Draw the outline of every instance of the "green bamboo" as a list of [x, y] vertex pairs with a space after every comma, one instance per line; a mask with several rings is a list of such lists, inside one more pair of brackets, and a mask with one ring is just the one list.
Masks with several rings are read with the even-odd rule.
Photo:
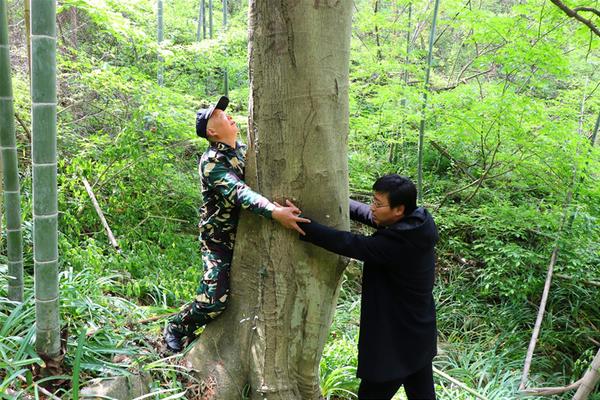
[[427, 103], [427, 96], [429, 89], [429, 82], [432, 59], [432, 55], [439, 5], [439, 0], [436, 0], [434, 8], [432, 24], [429, 41], [429, 47], [425, 81], [424, 86], [423, 97], [422, 112], [419, 131], [418, 152], [418, 180], [417, 184], [418, 196], [418, 203], [422, 205], [423, 195], [423, 190], [422, 186], [423, 176], [423, 148], [425, 124], [425, 114]]
[[163, 39], [163, 4], [162, 0], [158, 0], [158, 13], [157, 32], [159, 53], [158, 58], [158, 70], [157, 75], [158, 85], [163, 86], [163, 59], [161, 53], [160, 55], [161, 46]]
[[60, 354], [60, 338], [57, 229], [58, 208], [57, 203], [56, 124], [56, 4], [54, 0], [31, 0], [31, 10], [32, 74], [31, 78], [32, 98], [32, 148], [33, 170], [33, 209], [34, 231], [33, 235], [36, 312], [36, 350], [39, 354], [54, 358]]
[[6, 214], [8, 269], [8, 299], [16, 301], [23, 301], [23, 263], [20, 198], [20, 190], [14, 120], [14, 111], [10, 64], [8, 33], [7, 6], [6, 0], [0, 0], [0, 116], [0, 145], [3, 168], [4, 190], [4, 206]]

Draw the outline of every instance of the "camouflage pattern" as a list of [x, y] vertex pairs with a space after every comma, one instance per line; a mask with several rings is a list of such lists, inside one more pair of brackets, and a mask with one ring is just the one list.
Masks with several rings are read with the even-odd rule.
[[170, 323], [174, 324], [177, 330], [184, 335], [192, 338], [196, 329], [208, 323], [222, 313], [225, 308], [229, 293], [229, 286], [230, 268], [232, 256], [232, 252], [227, 248], [215, 246], [209, 247], [203, 244], [202, 249], [202, 258], [205, 269], [203, 277], [197, 290], [196, 297], [193, 301], [185, 306], [182, 311], [171, 319]]
[[244, 173], [246, 149], [245, 145], [238, 143], [235, 149], [223, 143], [218, 142], [212, 144], [202, 156], [199, 165], [199, 172], [201, 177], [203, 204], [200, 210], [201, 220], [199, 226], [202, 241], [225, 246], [233, 250], [240, 206], [262, 216], [270, 218], [275, 205], [265, 198], [248, 187], [244, 181]]
[[195, 300], [189, 304], [177, 315], [173, 317], [170, 321], [180, 333], [192, 337], [195, 330], [214, 319], [225, 309], [229, 291], [230, 268], [240, 209], [242, 207], [270, 219], [275, 205], [267, 199], [249, 188], [244, 181], [246, 146], [238, 142], [235, 149], [225, 143], [211, 143], [199, 161], [199, 170], [201, 180], [203, 203], [200, 209], [201, 220], [199, 224], [202, 255], [205, 270]]

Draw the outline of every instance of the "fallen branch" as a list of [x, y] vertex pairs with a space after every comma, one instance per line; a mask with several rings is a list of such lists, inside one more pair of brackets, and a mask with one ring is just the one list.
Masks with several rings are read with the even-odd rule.
[[547, 275], [542, 297], [540, 304], [539, 309], [531, 339], [529, 345], [519, 390], [524, 391], [527, 383], [529, 372], [531, 366], [533, 355], [541, 327], [552, 279], [553, 271], [559, 248], [558, 244], [553, 249], [551, 260], [547, 271]]
[[[600, 282], [596, 281], [592, 281], [580, 280], [582, 281], [578, 281], [578, 282], [589, 285], [593, 286], [600, 287]], [[568, 275], [562, 274], [557, 274], [554, 276], [564, 279], [571, 280], [575, 280], [577, 279], [573, 277]]]
[[[61, 399], [42, 387], [35, 382], [31, 383], [42, 393], [52, 400], [61, 400]], [[18, 378], [25, 383], [28, 383], [27, 379], [23, 376], [21, 375], [17, 375]]]
[[433, 372], [439, 375], [445, 379], [453, 383], [471, 394], [476, 397], [482, 400], [489, 400], [488, 398], [478, 393], [461, 382], [452, 377], [445, 373], [435, 367], [433, 367]]
[[87, 192], [102, 223], [106, 231], [112, 246], [116, 249], [117, 253], [121, 253], [121, 250], [110, 228], [98, 203], [89, 183], [84, 176], [82, 179]]
[[541, 396], [561, 394], [571, 390], [577, 389], [580, 385], [583, 380], [583, 378], [567, 386], [561, 387], [532, 388], [520, 391], [521, 393], [530, 395], [535, 396]]

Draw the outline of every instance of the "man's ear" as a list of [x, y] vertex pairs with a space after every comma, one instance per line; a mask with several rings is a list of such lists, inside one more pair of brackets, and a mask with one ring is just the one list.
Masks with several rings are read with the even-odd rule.
[[215, 130], [207, 127], [206, 132], [207, 139], [208, 138], [215, 138], [217, 134]]
[[401, 204], [393, 208], [394, 215], [398, 217], [404, 216], [405, 210], [405, 205]]

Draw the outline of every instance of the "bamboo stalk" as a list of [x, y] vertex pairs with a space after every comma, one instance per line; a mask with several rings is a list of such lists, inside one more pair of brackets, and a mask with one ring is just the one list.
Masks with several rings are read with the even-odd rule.
[[102, 223], [107, 233], [107, 235], [111, 244], [116, 250], [119, 254], [121, 252], [120, 248], [114, 236], [110, 227], [107, 222], [95, 196], [89, 183], [84, 176], [82, 179], [87, 192]]
[[14, 118], [14, 110], [9, 51], [7, 10], [6, 0], [0, 0], [0, 83], [0, 121], [0, 144], [4, 184], [3, 197], [6, 216], [7, 238], [8, 272], [8, 299], [15, 301], [23, 302], [23, 261], [20, 200], [20, 187], [18, 171], [18, 160], [16, 144]]
[[32, 83], [32, 137], [33, 181], [33, 209], [34, 231], [33, 235], [36, 315], [36, 351], [40, 354], [54, 359], [60, 354], [60, 335], [57, 228], [58, 219], [57, 194], [56, 131], [56, 2], [52, 0], [31, 0]]
[[429, 47], [425, 80], [423, 95], [423, 101], [421, 113], [421, 118], [419, 130], [418, 151], [418, 173], [417, 184], [418, 200], [419, 204], [422, 204], [423, 198], [423, 189], [422, 185], [423, 181], [423, 152], [425, 124], [425, 115], [427, 104], [427, 95], [430, 89], [429, 86], [430, 73], [431, 69], [433, 48], [439, 5], [439, 0], [435, 0], [434, 10], [432, 20], [432, 27], [429, 40]]

